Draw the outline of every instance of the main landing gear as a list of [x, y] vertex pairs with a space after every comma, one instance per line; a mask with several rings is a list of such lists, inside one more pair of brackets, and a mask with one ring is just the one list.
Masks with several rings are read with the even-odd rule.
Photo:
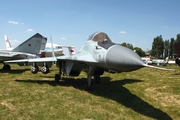
[[[39, 67], [35, 64], [37, 63], [33, 63], [32, 67], [31, 68], [31, 73], [35, 74], [38, 73], [39, 69]], [[41, 71], [44, 75], [45, 74], [49, 73], [49, 68], [47, 64], [46, 66], [45, 62], [41, 69]]]
[[45, 74], [49, 73], [49, 69], [47, 65], [43, 65], [41, 69], [41, 71], [44, 75]]
[[[88, 66], [87, 73], [87, 81], [85, 85], [85, 90], [92, 90], [93, 88], [92, 76], [94, 76], [94, 79], [96, 84], [100, 84], [100, 75], [94, 75], [95, 69], [95, 67], [93, 66]], [[63, 63], [58, 63], [57, 65], [59, 69], [59, 74], [56, 74], [54, 78], [55, 78], [55, 82], [58, 83], [60, 82], [58, 81], [62, 79], [62, 76], [64, 71], [64, 67]]]

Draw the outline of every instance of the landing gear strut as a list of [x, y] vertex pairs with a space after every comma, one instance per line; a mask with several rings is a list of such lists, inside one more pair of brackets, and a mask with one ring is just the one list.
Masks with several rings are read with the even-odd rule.
[[95, 68], [94, 66], [88, 66], [87, 80], [87, 83], [85, 85], [85, 89], [88, 90], [92, 90], [93, 87], [92, 76], [94, 74]]
[[59, 74], [55, 74], [55, 82], [58, 83], [60, 82], [58, 81], [62, 79], [62, 72], [63, 62], [59, 62], [61, 63], [57, 63], [57, 67], [59, 68]]

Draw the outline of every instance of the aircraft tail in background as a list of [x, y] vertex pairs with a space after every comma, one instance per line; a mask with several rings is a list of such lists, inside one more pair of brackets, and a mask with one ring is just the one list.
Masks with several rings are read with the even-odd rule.
[[70, 55], [76, 54], [75, 53], [74, 46], [60, 46], [63, 48], [68, 48], [68, 51]]
[[6, 49], [8, 50], [12, 50], [13, 49], [11, 45], [7, 36], [8, 35], [4, 35], [4, 37], [6, 45]]
[[70, 55], [75, 54], [74, 46], [69, 46], [68, 48]]
[[47, 38], [38, 33], [37, 33], [31, 37], [27, 40], [12, 50], [12, 52], [23, 52], [33, 54], [39, 54], [40, 50], [44, 48], [41, 47], [45, 47], [46, 41], [47, 43]]

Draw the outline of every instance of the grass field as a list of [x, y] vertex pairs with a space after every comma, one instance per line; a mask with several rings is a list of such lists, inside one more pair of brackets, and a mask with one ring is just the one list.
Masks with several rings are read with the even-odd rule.
[[35, 119], [52, 120], [58, 119], [59, 120], [151, 120], [155, 119], [162, 120], [180, 120], [180, 68], [176, 66], [164, 66], [167, 68], [176, 69], [176, 72], [164, 71], [148, 68], [143, 68], [139, 70], [131, 72], [116, 74], [105, 73], [101, 78], [101, 85], [94, 85], [94, 89], [91, 91], [84, 91], [84, 85], [86, 81], [86, 75], [83, 71], [79, 77], [67, 77], [58, 84], [55, 84], [54, 79], [54, 74], [58, 72], [56, 67], [51, 68], [50, 74], [45, 75], [40, 72], [38, 74], [34, 75], [30, 73], [30, 66], [20, 67], [14, 64], [11, 65], [12, 71], [8, 72], [0, 71], [0, 119], [3, 120], [11, 119], [18, 120], [24, 119], [29, 120]]

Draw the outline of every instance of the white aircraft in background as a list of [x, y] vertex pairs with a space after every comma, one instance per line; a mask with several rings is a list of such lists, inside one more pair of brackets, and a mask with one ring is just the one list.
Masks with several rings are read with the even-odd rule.
[[142, 57], [141, 59], [145, 62], [143, 63], [150, 64], [148, 65], [154, 64], [158, 66], [161, 65], [165, 66], [166, 65], [170, 65], [175, 64], [175, 61], [173, 60], [169, 60], [169, 57], [167, 57], [164, 59], [152, 59], [148, 57]]
[[[46, 41], [47, 43], [47, 38], [43, 36], [38, 33], [37, 33], [25, 41], [15, 48], [13, 49], [10, 44], [8, 38], [7, 40], [7, 36], [5, 36], [6, 41], [6, 45], [7, 49], [5, 50], [0, 50], [0, 62], [3, 63], [8, 60], [23, 59], [37, 58], [39, 57], [39, 53], [40, 49], [44, 49], [45, 47]], [[10, 70], [10, 65], [6, 64], [5, 63], [2, 69], [5, 70]], [[21, 65], [21, 63], [18, 63], [18, 65]]]
[[[63, 55], [63, 48], [68, 48], [70, 54], [75, 54], [74, 46], [62, 46], [57, 44], [53, 44], [53, 48], [55, 56], [59, 56]], [[52, 57], [52, 44], [51, 43], [47, 43], [45, 47], [45, 49], [46, 50], [42, 51], [41, 52], [42, 55], [42, 52], [44, 52], [45, 57]]]

